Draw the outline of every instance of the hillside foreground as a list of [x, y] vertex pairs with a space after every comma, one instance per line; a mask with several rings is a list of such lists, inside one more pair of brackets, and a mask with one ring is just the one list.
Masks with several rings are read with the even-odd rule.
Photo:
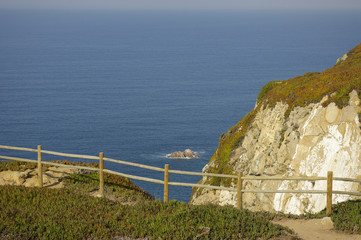
[[[0, 239], [158, 239], [298, 239], [291, 230], [286, 227], [271, 223], [272, 216], [265, 213], [255, 213], [248, 211], [240, 211], [230, 206], [222, 207], [213, 205], [195, 206], [173, 200], [167, 203], [157, 200], [136, 186], [129, 180], [121, 177], [105, 175], [105, 198], [97, 197], [98, 181], [97, 172], [60, 172], [60, 169], [44, 169], [45, 181], [45, 187], [24, 187], [28, 181], [24, 177], [34, 178], [33, 173], [35, 166], [30, 164], [23, 165], [17, 162], [10, 162], [0, 161], [0, 177], [5, 171], [9, 177], [9, 169], [23, 180], [7, 178], [7, 185], [0, 186]], [[58, 177], [63, 173], [63, 177]]]
[[[269, 214], [264, 212], [253, 213], [248, 211], [239, 211], [230, 206], [222, 207], [212, 205], [200, 206], [193, 206], [173, 200], [165, 204], [154, 199], [129, 181], [121, 178], [106, 177], [106, 198], [97, 198], [97, 176], [88, 172], [78, 173], [65, 168], [53, 168], [45, 169], [45, 187], [41, 189], [37, 187], [23, 187], [31, 182], [35, 182], [34, 166], [24, 165], [15, 162], [0, 162], [0, 184], [4, 184], [4, 173], [14, 172], [14, 176], [21, 176], [28, 175], [28, 181], [7, 178], [7, 184], [0, 187], [1, 196], [0, 205], [0, 239], [54, 238], [111, 239], [234, 239], [356, 239], [361, 239], [361, 235], [349, 234], [333, 230], [333, 225], [330, 218], [312, 219], [296, 219], [289, 216]], [[292, 233], [291, 228], [296, 234]]]

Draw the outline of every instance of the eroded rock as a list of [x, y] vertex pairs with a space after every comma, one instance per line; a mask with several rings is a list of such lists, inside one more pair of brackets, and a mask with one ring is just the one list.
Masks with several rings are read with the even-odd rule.
[[199, 155], [194, 153], [194, 151], [190, 149], [186, 149], [186, 150], [183, 151], [185, 152], [177, 151], [167, 155], [168, 158], [199, 158]]
[[[24, 171], [4, 171], [0, 172], [0, 185], [23, 185], [27, 187], [38, 187], [38, 175], [36, 169], [28, 169]], [[62, 178], [78, 171], [79, 170], [63, 167], [51, 167], [45, 172], [43, 172], [43, 186], [48, 187], [52, 187], [59, 188], [63, 186], [61, 179]]]
[[[350, 96], [350, 101], [348, 105], [340, 109], [333, 102], [326, 107], [322, 107], [322, 101], [318, 103], [312, 103], [303, 107], [295, 107], [290, 113], [288, 118], [283, 117], [288, 107], [286, 103], [279, 103], [273, 108], [261, 108], [257, 113], [253, 122], [246, 132], [242, 141], [232, 152], [229, 163], [234, 173], [241, 172], [245, 175], [276, 176], [327, 176], [327, 171], [333, 171], [334, 176], [352, 178], [358, 178], [361, 171], [361, 124], [359, 120], [360, 106], [360, 99], [356, 91], [351, 91]], [[270, 194], [260, 194], [246, 193], [243, 198], [243, 206], [248, 209], [259, 211], [263, 210], [296, 214], [301, 214], [307, 212], [315, 213], [320, 211], [326, 207], [325, 195], [317, 194], [288, 194], [284, 193]], [[292, 181], [244, 181], [244, 189], [315, 190], [326, 189], [326, 181], [317, 181], [313, 182], [303, 181], [298, 182]], [[201, 204], [210, 202], [216, 204], [235, 204], [236, 192], [211, 191], [204, 191], [198, 196], [196, 191], [192, 198], [190, 203]], [[357, 192], [361, 190], [358, 184], [336, 181], [332, 184], [335, 191], [348, 191]], [[333, 203], [345, 201], [354, 198], [346, 195], [333, 195]], [[202, 169], [205, 173], [215, 163], [211, 162]], [[205, 183], [206, 179], [204, 177], [200, 183]]]

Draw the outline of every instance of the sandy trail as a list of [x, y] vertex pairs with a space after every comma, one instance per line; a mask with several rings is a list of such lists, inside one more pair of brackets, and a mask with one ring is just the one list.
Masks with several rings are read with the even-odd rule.
[[361, 240], [361, 235], [352, 234], [348, 234], [334, 230], [333, 228], [333, 224], [330, 218], [327, 217], [322, 219], [312, 219], [308, 220], [302, 219], [287, 219], [275, 220], [271, 222], [282, 225], [294, 230], [299, 237], [306, 240]]

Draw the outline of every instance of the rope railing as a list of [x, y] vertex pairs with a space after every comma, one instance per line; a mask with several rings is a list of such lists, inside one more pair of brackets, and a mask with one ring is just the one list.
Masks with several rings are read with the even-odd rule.
[[[333, 172], [328, 172], [327, 177], [290, 176], [242, 176], [241, 172], [236, 175], [225, 174], [205, 173], [176, 170], [169, 170], [169, 165], [167, 164], [162, 168], [103, 157], [105, 156], [102, 152], [97, 156], [74, 154], [62, 153], [53, 151], [43, 150], [40, 144], [36, 149], [0, 145], [0, 149], [23, 151], [38, 153], [38, 160], [34, 160], [25, 158], [6, 156], [0, 155], [0, 159], [25, 162], [36, 163], [38, 164], [38, 186], [43, 187], [42, 172], [42, 165], [49, 165], [63, 167], [86, 170], [95, 171], [99, 171], [100, 194], [103, 198], [104, 194], [104, 173], [116, 175], [131, 179], [160, 184], [164, 184], [164, 195], [163, 199], [166, 203], [169, 199], [169, 185], [218, 190], [237, 192], [237, 208], [242, 210], [242, 195], [245, 193], [262, 193], [266, 194], [271, 193], [308, 194], [327, 194], [326, 213], [331, 215], [332, 209], [332, 194], [339, 194], [353, 196], [361, 196], [361, 192], [337, 191], [332, 189], [332, 185], [333, 181], [343, 181], [348, 182], [361, 183], [361, 179], [346, 178], [338, 177], [333, 177]], [[282, 181], [286, 180], [299, 181], [327, 181], [327, 190], [282, 190], [278, 189], [274, 190], [248, 189], [243, 189], [243, 180], [254, 181], [263, 181], [267, 180], [274, 181]], [[237, 179], [237, 184], [233, 187], [216, 186], [212, 185], [177, 182], [169, 182], [169, 173], [184, 175], [190, 175], [206, 177], [219, 177], [224, 178]], [[104, 161], [136, 167], [155, 171], [164, 172], [164, 179], [162, 180], [127, 174], [111, 170], [104, 169]], [[54, 162], [42, 161], [42, 154], [47, 154], [51, 155], [92, 160], [96, 160], [99, 161], [99, 168], [90, 167], [75, 165], [68, 165]]]
[[109, 158], [104, 157], [104, 160], [107, 161], [116, 163], [126, 165], [137, 167], [145, 169], [157, 171], [164, 172], [164, 170], [163, 168], [155, 167], [147, 165], [135, 163], [119, 160], [117, 160]]

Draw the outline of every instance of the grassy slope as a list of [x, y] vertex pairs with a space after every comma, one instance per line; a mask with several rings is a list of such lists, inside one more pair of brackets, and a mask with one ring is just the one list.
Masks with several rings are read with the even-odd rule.
[[[147, 194], [139, 201], [138, 188], [132, 188], [133, 184], [127, 184], [128, 180], [121, 184], [126, 188], [119, 186], [120, 179], [106, 181], [109, 189], [114, 185], [115, 187], [113, 191], [120, 192], [126, 191], [128, 196], [134, 194], [138, 202], [133, 205], [127, 205], [102, 198], [94, 198], [79, 190], [79, 188], [92, 189], [95, 180], [87, 174], [75, 174], [67, 179], [68, 187], [64, 189], [30, 188], [15, 186], [0, 186], [0, 239], [107, 239], [117, 236], [147, 237], [155, 239], [297, 239], [289, 229], [270, 223], [271, 219], [278, 215], [259, 212], [255, 213], [248, 211], [239, 211], [229, 206], [223, 207], [211, 205], [199, 206], [194, 206], [179, 202], [174, 200], [168, 203], [152, 200]], [[361, 234], [361, 201], [350, 201], [335, 205], [332, 217], [336, 229], [348, 232]], [[22, 169], [27, 168], [18, 163], [10, 164], [10, 169]], [[316, 215], [305, 215], [306, 218], [318, 218], [326, 216], [324, 211]], [[7, 170], [9, 164], [0, 161], [0, 170]], [[277, 217], [293, 217], [295, 216], [280, 215]]]
[[[293, 108], [297, 106], [305, 106], [311, 103], [318, 103], [325, 95], [329, 95], [329, 99], [323, 104], [326, 106], [332, 102], [336, 103], [340, 108], [348, 104], [349, 98], [349, 94], [352, 90], [356, 90], [361, 97], [361, 44], [348, 52], [348, 57], [345, 61], [334, 66], [320, 73], [306, 73], [305, 75], [293, 78], [286, 81], [274, 81], [269, 83], [262, 88], [257, 99], [258, 106], [248, 114], [234, 126], [229, 129], [228, 132], [221, 137], [218, 148], [210, 160], [210, 162], [215, 162], [215, 168], [210, 168], [209, 172], [218, 173], [223, 173], [228, 174], [233, 172], [232, 166], [228, 164], [232, 150], [241, 143], [243, 137], [259, 109], [266, 106], [271, 107], [275, 106], [277, 102], [282, 102], [287, 103], [289, 107], [285, 115], [286, 119]], [[208, 180], [211, 184], [228, 186], [231, 183], [225, 179], [213, 178]]]
[[[288, 239], [295, 239], [289, 229], [270, 223], [271, 215], [264, 213], [254, 213], [247, 211], [239, 211], [231, 207], [222, 207], [210, 205], [204, 206], [194, 206], [176, 201], [172, 201], [165, 204], [159, 201], [155, 201], [141, 191], [128, 180], [116, 177], [109, 177], [105, 180], [108, 193], [123, 195], [125, 191], [128, 197], [138, 199], [137, 203], [132, 205], [125, 205], [120, 202], [111, 201], [104, 198], [94, 198], [85, 193], [98, 186], [96, 175], [89, 173], [73, 174], [70, 178], [64, 179], [69, 187], [63, 189], [29, 188], [14, 186], [0, 186], [0, 239], [108, 239], [115, 236], [150, 237], [154, 239], [210, 239], [268, 239], [274, 237], [288, 236]], [[18, 163], [0, 162], [0, 170], [14, 169], [22, 169], [35, 166], [28, 164], [24, 166]]]
[[[106, 173], [104, 175], [105, 188], [107, 195], [120, 202], [126, 202], [130, 204], [140, 201], [147, 200], [151, 200], [154, 198], [142, 189], [138, 187], [130, 180], [126, 178]], [[63, 181], [68, 188], [82, 195], [86, 195], [99, 189], [99, 177], [97, 172], [85, 171], [80, 171], [81, 173], [77, 174], [73, 174], [68, 177], [63, 179]], [[25, 163], [14, 161], [0, 161], [0, 171], [8, 170], [17, 171], [21, 171], [27, 169], [33, 169], [37, 167], [37, 164], [33, 163]], [[66, 160], [64, 161], [52, 161], [55, 162], [60, 163], [68, 165], [78, 165], [99, 168], [98, 163], [70, 162]], [[48, 171], [49, 165], [43, 165], [43, 171]]]

